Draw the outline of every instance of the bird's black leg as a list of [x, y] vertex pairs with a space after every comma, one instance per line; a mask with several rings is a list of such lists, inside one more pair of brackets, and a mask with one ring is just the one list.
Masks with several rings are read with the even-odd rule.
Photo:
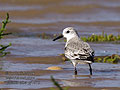
[[74, 70], [74, 74], [77, 75], [77, 70], [75, 66]]
[[92, 70], [91, 65], [92, 64], [88, 63], [89, 65], [90, 75], [92, 75]]

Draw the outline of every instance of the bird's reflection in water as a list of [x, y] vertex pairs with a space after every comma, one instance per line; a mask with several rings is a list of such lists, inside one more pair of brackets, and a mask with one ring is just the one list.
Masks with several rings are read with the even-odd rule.
[[[63, 86], [70, 86], [74, 87], [83, 86], [92, 86], [93, 84], [92, 79], [91, 81], [92, 77], [91, 75], [73, 75], [73, 79], [63, 80], [61, 80], [63, 84]], [[84, 78], [85, 79], [80, 79], [80, 78]]]
[[92, 78], [92, 75], [73, 75], [74, 80], [75, 79], [86, 78], [90, 79], [88, 78]]

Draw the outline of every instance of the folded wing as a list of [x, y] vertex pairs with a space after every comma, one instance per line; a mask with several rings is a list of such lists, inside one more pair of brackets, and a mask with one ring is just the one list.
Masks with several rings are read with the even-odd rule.
[[93, 60], [94, 56], [94, 52], [93, 49], [91, 49], [90, 45], [87, 43], [80, 40], [79, 41], [75, 42], [77, 41], [68, 42], [66, 45], [65, 50], [65, 56], [70, 59], [78, 60], [82, 60], [94, 62], [94, 58]]

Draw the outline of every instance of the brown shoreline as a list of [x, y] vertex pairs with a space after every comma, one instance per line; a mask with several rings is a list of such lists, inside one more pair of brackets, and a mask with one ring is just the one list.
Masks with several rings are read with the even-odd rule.
[[23, 63], [21, 62], [25, 63], [34, 64], [32, 63], [36, 64], [34, 63], [47, 64], [58, 64], [63, 62], [61, 57], [59, 56], [54, 56], [52, 57], [6, 57], [5, 60], [15, 61], [19, 62]]

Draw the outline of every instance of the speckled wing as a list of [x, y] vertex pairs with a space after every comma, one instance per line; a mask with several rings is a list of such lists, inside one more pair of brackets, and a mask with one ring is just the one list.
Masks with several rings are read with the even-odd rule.
[[75, 39], [71, 40], [70, 41], [66, 43], [65, 50], [65, 56], [70, 59], [77, 60], [82, 60], [94, 62], [93, 57], [94, 59], [94, 53], [93, 49], [90, 48], [89, 44], [80, 40], [73, 40]]

